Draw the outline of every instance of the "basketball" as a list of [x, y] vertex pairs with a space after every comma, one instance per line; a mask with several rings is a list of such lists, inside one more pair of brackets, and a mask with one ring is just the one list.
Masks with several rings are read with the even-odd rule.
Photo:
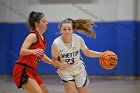
[[108, 51], [103, 52], [103, 53], [99, 59], [99, 62], [102, 68], [103, 67], [105, 69], [110, 70], [116, 67], [117, 63], [118, 63], [118, 59], [117, 55], [113, 52], [108, 50]]

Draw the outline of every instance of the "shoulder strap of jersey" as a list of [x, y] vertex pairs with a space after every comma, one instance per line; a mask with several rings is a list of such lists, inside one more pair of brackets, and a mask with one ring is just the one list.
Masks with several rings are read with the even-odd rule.
[[39, 33], [38, 32], [33, 30], [34, 31], [32, 31], [28, 34], [33, 33], [35, 33], [37, 37], [37, 42], [33, 43], [34, 44], [35, 44], [39, 41], [40, 37]]

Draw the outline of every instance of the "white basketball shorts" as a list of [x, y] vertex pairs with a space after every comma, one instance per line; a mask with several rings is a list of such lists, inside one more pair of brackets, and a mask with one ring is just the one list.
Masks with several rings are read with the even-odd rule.
[[67, 71], [59, 69], [58, 68], [57, 72], [62, 81], [62, 85], [63, 84], [69, 81], [74, 81], [75, 82], [77, 87], [83, 87], [88, 85], [89, 84], [89, 80], [86, 72], [85, 67], [82, 63], [80, 66], [80, 67], [77, 68], [72, 71]]

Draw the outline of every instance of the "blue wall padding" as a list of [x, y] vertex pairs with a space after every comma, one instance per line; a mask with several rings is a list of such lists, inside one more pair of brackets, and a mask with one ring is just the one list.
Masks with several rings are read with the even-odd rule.
[[[97, 22], [96, 24], [97, 26], [93, 29], [96, 31], [97, 37], [96, 39], [90, 38], [82, 34], [76, 33], [83, 37], [88, 48], [96, 51], [100, 51], [102, 52], [108, 50], [114, 51], [118, 56], [119, 61], [117, 67], [114, 69], [109, 71], [104, 69], [100, 66], [98, 58], [91, 58], [87, 57], [82, 54], [83, 58], [85, 62], [86, 68], [89, 75], [121, 75], [125, 76], [140, 75], [140, 22], [132, 21], [120, 21], [116, 22]], [[0, 57], [1, 63], [0, 74], [12, 74], [13, 69], [15, 62], [18, 58], [20, 49], [23, 42], [28, 32], [29, 32], [28, 27], [25, 23], [0, 23], [0, 32], [1, 30], [0, 39], [1, 37], [0, 45]], [[48, 41], [46, 53], [47, 56], [51, 57], [51, 46], [53, 42], [54, 39], [60, 35], [60, 33], [58, 27], [58, 23], [49, 23], [47, 32], [45, 32]], [[52, 75], [56, 74], [56, 70], [54, 67], [43, 62], [40, 62], [39, 66], [37, 69], [40, 74], [48, 74]]]

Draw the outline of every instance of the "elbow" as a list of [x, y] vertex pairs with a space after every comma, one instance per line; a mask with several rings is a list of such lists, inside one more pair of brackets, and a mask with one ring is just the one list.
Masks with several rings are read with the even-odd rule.
[[90, 56], [91, 55], [87, 52], [83, 54], [86, 56]]
[[23, 51], [21, 49], [20, 51], [20, 55], [23, 55]]
[[22, 48], [20, 51], [20, 55], [24, 55], [24, 50]]

